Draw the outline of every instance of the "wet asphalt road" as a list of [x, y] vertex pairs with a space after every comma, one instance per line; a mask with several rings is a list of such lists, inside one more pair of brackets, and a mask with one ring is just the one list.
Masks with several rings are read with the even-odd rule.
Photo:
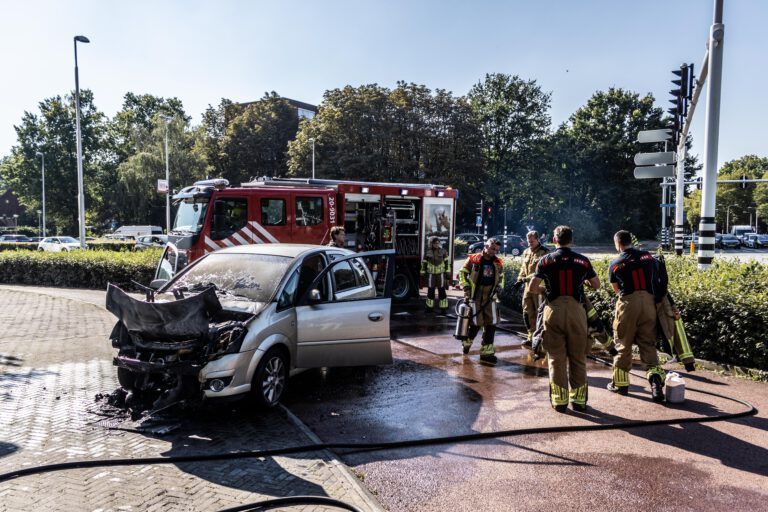
[[[457, 510], [610, 510], [622, 509], [652, 510], [768, 510], [768, 416], [763, 412], [756, 416], [726, 422], [661, 426], [599, 432], [540, 434], [378, 452], [339, 452], [345, 463], [354, 469], [386, 508], [394, 511]], [[517, 336], [507, 333], [497, 334], [497, 366], [478, 363], [479, 336], [470, 356], [461, 355], [460, 344], [452, 338], [453, 319], [425, 314], [413, 307], [393, 311], [392, 322], [394, 365], [365, 370], [340, 369], [302, 374], [293, 380], [285, 404], [325, 442], [371, 442], [447, 436], [542, 426], [605, 424], [629, 420], [707, 416], [744, 410], [740, 404], [690, 391], [694, 387], [732, 395], [750, 401], [763, 411], [768, 409], [768, 385], [699, 371], [685, 376], [689, 387], [684, 405], [653, 404], [643, 378], [633, 377], [629, 397], [620, 397], [605, 390], [611, 371], [595, 363], [589, 363], [589, 412], [558, 414], [550, 408], [547, 397], [547, 372], [544, 362], [533, 362]], [[521, 328], [513, 322], [506, 327]]]

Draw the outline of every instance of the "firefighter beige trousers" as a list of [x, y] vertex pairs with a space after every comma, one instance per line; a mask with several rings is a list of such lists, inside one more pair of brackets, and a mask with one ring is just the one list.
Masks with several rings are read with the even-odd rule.
[[658, 360], [656, 348], [656, 307], [654, 297], [646, 291], [637, 291], [617, 299], [613, 325], [614, 333], [614, 339], [618, 353], [614, 358], [613, 382], [616, 387], [629, 387], [629, 373], [632, 363], [632, 345], [637, 344], [641, 360], [648, 369], [649, 375], [660, 371], [663, 379], [664, 372], [658, 365]]
[[544, 316], [543, 347], [548, 357], [550, 385], [550, 398], [553, 406], [566, 404], [570, 401], [580, 405], [585, 405], [587, 401], [587, 386], [586, 357], [589, 346], [588, 339], [586, 313], [581, 303], [571, 296], [560, 296], [544, 306]]

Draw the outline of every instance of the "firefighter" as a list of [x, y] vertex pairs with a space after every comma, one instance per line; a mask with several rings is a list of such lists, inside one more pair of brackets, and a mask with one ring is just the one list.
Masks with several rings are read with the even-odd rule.
[[331, 247], [344, 248], [345, 246], [345, 230], [343, 226], [333, 226], [330, 230], [330, 234], [331, 240], [327, 245]]
[[494, 339], [496, 328], [499, 318], [497, 305], [498, 297], [504, 285], [504, 274], [502, 260], [496, 256], [501, 246], [501, 242], [495, 238], [489, 238], [486, 242], [482, 252], [469, 255], [459, 273], [459, 281], [463, 291], [465, 300], [474, 304], [472, 321], [470, 325], [467, 338], [462, 340], [463, 354], [468, 354], [474, 338], [482, 327], [483, 330], [480, 354], [480, 360], [492, 364], [497, 362], [494, 347]]
[[450, 278], [451, 268], [449, 260], [448, 252], [443, 248], [439, 238], [435, 236], [430, 238], [428, 247], [421, 265], [421, 274], [426, 280], [428, 292], [425, 307], [428, 312], [432, 312], [435, 304], [435, 290], [437, 287], [439, 301], [438, 305], [441, 314], [447, 313], [448, 303], [446, 291]]
[[[529, 247], [525, 249], [522, 255], [522, 265], [515, 287], [516, 289], [527, 284], [532, 278], [535, 272], [538, 261], [541, 257], [550, 251], [540, 243], [540, 234], [536, 231], [529, 231], [526, 235]], [[522, 301], [523, 318], [527, 331], [527, 340], [522, 344], [527, 347], [531, 347], [532, 343], [533, 333], [536, 327], [537, 312], [541, 301], [541, 295], [532, 293], [525, 286]]]
[[618, 297], [613, 325], [615, 342], [618, 353], [613, 360], [613, 379], [607, 386], [610, 391], [624, 395], [628, 395], [629, 379], [629, 372], [632, 362], [632, 345], [637, 343], [641, 360], [646, 367], [653, 400], [659, 402], [664, 401], [663, 388], [665, 373], [659, 364], [656, 348], [656, 326], [657, 316], [655, 300], [653, 293], [654, 271], [654, 259], [650, 253], [633, 247], [631, 235], [628, 231], [620, 230], [614, 236], [615, 249], [621, 254], [609, 265], [609, 280]]
[[549, 394], [552, 407], [559, 412], [564, 412], [570, 400], [574, 410], [585, 411], [588, 397], [586, 359], [589, 348], [587, 318], [582, 302], [584, 281], [596, 290], [600, 288], [600, 282], [588, 258], [571, 250], [573, 234], [569, 226], [559, 226], [555, 229], [553, 240], [556, 250], [541, 257], [529, 286], [531, 293], [540, 293], [542, 282], [545, 286], [546, 302], [543, 307], [543, 322], [542, 344], [548, 358], [550, 386]]

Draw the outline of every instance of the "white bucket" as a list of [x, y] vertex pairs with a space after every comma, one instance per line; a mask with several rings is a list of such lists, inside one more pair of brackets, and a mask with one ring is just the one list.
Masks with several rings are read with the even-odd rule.
[[665, 388], [665, 393], [666, 401], [670, 403], [682, 403], [685, 399], [685, 381], [677, 372], [671, 372], [666, 375]]

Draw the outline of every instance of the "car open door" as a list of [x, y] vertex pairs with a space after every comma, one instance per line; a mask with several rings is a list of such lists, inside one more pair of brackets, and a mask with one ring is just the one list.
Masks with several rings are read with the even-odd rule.
[[[378, 365], [393, 363], [390, 341], [390, 317], [394, 253], [392, 249], [336, 256], [314, 280], [306, 294], [300, 298], [296, 308], [297, 341], [296, 358], [296, 368], [306, 368]], [[376, 272], [371, 271], [375, 264]]]
[[183, 269], [186, 264], [186, 258], [184, 254], [179, 251], [175, 244], [168, 242], [163, 252], [158, 264], [153, 281], [154, 284], [160, 285], [162, 280], [168, 282], [179, 270]]

